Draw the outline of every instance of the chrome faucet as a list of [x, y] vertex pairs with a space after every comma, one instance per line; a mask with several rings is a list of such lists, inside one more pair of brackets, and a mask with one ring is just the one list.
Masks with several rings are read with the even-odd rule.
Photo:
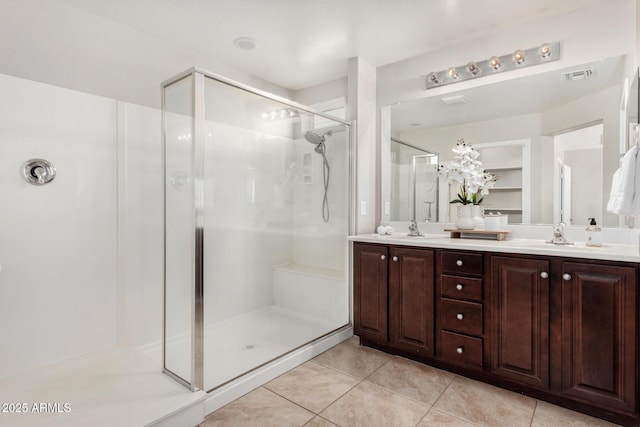
[[573, 245], [573, 242], [568, 241], [564, 236], [565, 223], [561, 222], [553, 225], [553, 238], [549, 241], [546, 242], [558, 245]]
[[423, 233], [419, 231], [417, 223], [415, 219], [413, 219], [411, 223], [408, 228], [409, 228], [409, 231], [408, 236], [424, 236], [424, 233]]

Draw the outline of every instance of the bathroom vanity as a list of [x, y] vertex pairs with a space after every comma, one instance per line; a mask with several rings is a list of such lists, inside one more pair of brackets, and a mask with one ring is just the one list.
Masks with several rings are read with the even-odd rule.
[[493, 241], [456, 239], [440, 236], [411, 237], [397, 234], [393, 236], [366, 235], [353, 237], [354, 331], [361, 339], [362, 344], [418, 361], [624, 425], [639, 425], [638, 390], [638, 247], [631, 245], [606, 245], [601, 248], [575, 247], [555, 247], [538, 240], [521, 240]]

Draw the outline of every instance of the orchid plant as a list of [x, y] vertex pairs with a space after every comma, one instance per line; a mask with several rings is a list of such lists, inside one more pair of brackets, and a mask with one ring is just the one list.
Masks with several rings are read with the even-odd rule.
[[485, 170], [481, 162], [478, 160], [480, 153], [469, 144], [466, 144], [463, 139], [460, 139], [452, 150], [454, 154], [453, 160], [444, 164], [439, 165], [438, 170], [440, 176], [446, 177], [451, 184], [456, 184], [460, 186], [460, 190], [457, 195], [457, 198], [451, 201], [452, 204], [457, 203], [465, 205], [469, 204], [478, 205], [484, 200], [483, 196], [489, 195], [489, 189], [493, 188], [498, 176]]

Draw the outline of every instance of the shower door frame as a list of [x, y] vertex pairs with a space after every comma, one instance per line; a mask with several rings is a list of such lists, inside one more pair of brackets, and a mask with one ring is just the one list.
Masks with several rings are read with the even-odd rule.
[[[347, 172], [348, 176], [347, 203], [347, 235], [354, 234], [356, 221], [355, 206], [356, 186], [355, 182], [356, 160], [356, 121], [346, 121], [290, 100], [227, 78], [197, 67], [193, 67], [161, 83], [162, 93], [162, 118], [163, 134], [162, 143], [164, 218], [163, 238], [164, 242], [163, 251], [164, 258], [163, 285], [164, 294], [163, 305], [163, 321], [162, 358], [163, 372], [193, 391], [204, 390], [204, 267], [203, 263], [204, 245], [204, 152], [205, 130], [205, 79], [209, 78], [247, 92], [278, 102], [295, 109], [328, 119], [346, 126], [349, 137], [347, 149]], [[191, 380], [186, 380], [166, 367], [166, 333], [167, 329], [166, 318], [166, 250], [167, 246], [166, 235], [166, 147], [165, 88], [192, 75], [193, 125], [192, 133], [193, 137], [192, 163], [193, 179], [193, 199], [194, 203], [192, 219], [195, 226], [192, 238], [194, 253], [192, 276], [191, 299], [193, 311], [191, 318]], [[330, 335], [351, 327], [353, 322], [352, 303], [352, 279], [350, 273], [347, 279], [349, 296], [348, 301], [349, 323], [338, 329], [316, 338], [312, 342], [325, 336]], [[351, 252], [349, 248], [345, 257], [347, 261], [344, 271], [350, 271]], [[275, 360], [295, 350], [295, 348], [279, 356]]]

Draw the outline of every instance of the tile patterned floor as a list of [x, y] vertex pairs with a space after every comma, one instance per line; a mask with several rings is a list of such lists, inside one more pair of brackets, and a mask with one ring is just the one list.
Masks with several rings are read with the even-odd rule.
[[364, 347], [359, 346], [356, 336], [266, 384], [211, 414], [205, 420], [204, 427], [224, 426], [295, 427], [354, 427], [396, 426], [419, 427], [437, 426], [460, 427], [488, 426], [575, 427], [615, 426], [610, 423], [444, 371]]

